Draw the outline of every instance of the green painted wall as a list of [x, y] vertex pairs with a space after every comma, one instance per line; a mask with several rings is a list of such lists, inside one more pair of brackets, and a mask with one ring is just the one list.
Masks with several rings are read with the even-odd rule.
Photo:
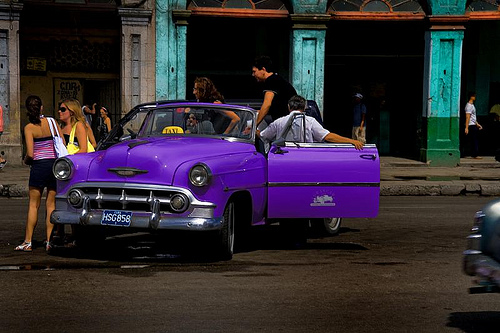
[[323, 112], [324, 86], [325, 41], [326, 29], [322, 30], [300, 29], [294, 29], [292, 32], [292, 59], [291, 63], [292, 71], [292, 83], [298, 93], [307, 99], [311, 99], [316, 101], [322, 113]]
[[185, 10], [187, 1], [183, 0], [178, 1], [174, 0], [156, 0], [156, 100], [171, 99], [182, 99], [186, 98], [186, 58], [187, 26], [184, 24], [175, 24], [172, 11], [178, 9]]
[[291, 0], [293, 8], [291, 16], [293, 24], [291, 36], [292, 41], [290, 54], [291, 58], [290, 64], [291, 70], [292, 82], [298, 93], [308, 99], [312, 99], [316, 101], [322, 113], [324, 109], [324, 86], [325, 64], [325, 39], [327, 26], [330, 16], [326, 14], [327, 0]]
[[327, 0], [291, 0], [293, 8], [293, 13], [298, 14], [326, 14]]
[[466, 0], [427, 0], [428, 5], [432, 15], [464, 15], [465, 11]]
[[439, 167], [442, 166], [457, 166], [460, 161], [459, 138], [459, 124], [460, 118], [456, 117], [447, 118], [435, 117], [427, 118], [427, 130], [429, 134], [427, 141], [427, 149], [424, 149], [425, 155], [425, 161], [431, 166]]
[[427, 131], [426, 147], [422, 148], [422, 159], [432, 166], [453, 166], [458, 165], [460, 161], [459, 137], [461, 64], [463, 31], [448, 31], [444, 30], [438, 31], [426, 31], [424, 86], [424, 109], [423, 116], [426, 121]]

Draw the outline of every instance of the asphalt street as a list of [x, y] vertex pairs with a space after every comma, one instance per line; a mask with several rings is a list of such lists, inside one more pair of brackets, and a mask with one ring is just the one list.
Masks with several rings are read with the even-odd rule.
[[[470, 229], [475, 212], [492, 197], [466, 196], [381, 197], [379, 217], [372, 219], [346, 219], [339, 235], [335, 237], [312, 237], [304, 246], [296, 248], [283, 247], [278, 226], [257, 229], [254, 235], [254, 247], [235, 254], [233, 261], [211, 263], [187, 248], [188, 240], [184, 238], [160, 238], [167, 244], [155, 245], [154, 238], [141, 234], [107, 240], [99, 252], [93, 254], [65, 248], [53, 255], [47, 255], [41, 245], [31, 253], [14, 252], [13, 247], [23, 239], [27, 200], [23, 198], [0, 198], [1, 221], [0, 226], [0, 324], [2, 332], [36, 331], [42, 332], [309, 332], [498, 332], [500, 317], [497, 294], [472, 295], [467, 292], [473, 280], [461, 272], [461, 253], [465, 248], [465, 238]], [[40, 224], [34, 235], [39, 242], [43, 239], [44, 226]]]

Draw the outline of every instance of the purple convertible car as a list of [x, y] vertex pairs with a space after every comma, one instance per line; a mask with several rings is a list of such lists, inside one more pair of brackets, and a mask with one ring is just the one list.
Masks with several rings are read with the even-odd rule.
[[94, 153], [74, 155], [58, 159], [53, 169], [58, 181], [56, 209], [51, 216], [51, 223], [77, 225], [79, 242], [108, 233], [124, 233], [132, 231], [184, 230], [208, 237], [211, 251], [220, 259], [232, 259], [235, 243], [244, 238], [251, 226], [277, 222], [308, 221], [322, 228], [329, 234], [337, 233], [342, 217], [376, 217], [379, 204], [380, 162], [375, 145], [367, 145], [360, 152], [349, 144], [315, 143], [301, 143], [294, 131], [287, 131], [285, 136], [266, 146], [256, 135], [256, 111], [250, 108], [236, 105], [177, 102], [158, 102], [136, 106], [116, 125]]

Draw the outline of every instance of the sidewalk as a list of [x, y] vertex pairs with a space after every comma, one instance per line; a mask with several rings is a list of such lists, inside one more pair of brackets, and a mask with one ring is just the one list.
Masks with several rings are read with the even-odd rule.
[[467, 158], [460, 158], [460, 166], [456, 167], [429, 167], [426, 163], [395, 157], [381, 157], [381, 176], [380, 193], [385, 196], [396, 195], [469, 195], [500, 196], [500, 162], [497, 162], [493, 156], [487, 156], [479, 160]]
[[[425, 163], [397, 157], [384, 157], [380, 157], [381, 165], [381, 171], [380, 194], [384, 196], [423, 195], [469, 195], [500, 196], [500, 162], [495, 161], [494, 157], [488, 156], [480, 160], [464, 158], [460, 160], [460, 166], [448, 168], [440, 167], [430, 167]], [[29, 166], [18, 167], [13, 167], [8, 164], [0, 171], [0, 196], [15, 197], [23, 197], [28, 195]]]

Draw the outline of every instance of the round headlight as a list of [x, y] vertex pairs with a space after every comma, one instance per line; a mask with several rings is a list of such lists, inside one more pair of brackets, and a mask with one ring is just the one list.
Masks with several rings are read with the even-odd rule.
[[197, 164], [191, 168], [189, 175], [189, 179], [191, 183], [195, 186], [199, 187], [207, 185], [210, 181], [211, 177], [211, 174], [210, 170], [207, 165], [201, 164]]
[[185, 195], [181, 194], [174, 194], [170, 199], [170, 205], [173, 211], [178, 212], [182, 212], [186, 210], [188, 206], [188, 199]]
[[64, 158], [60, 159], [58, 159], [54, 164], [53, 169], [53, 173], [56, 179], [61, 180], [67, 180], [71, 178], [73, 171], [73, 166], [72, 162], [68, 159]]
[[71, 190], [68, 195], [68, 200], [70, 204], [76, 207], [82, 206], [81, 205], [83, 201], [83, 193], [79, 190]]

